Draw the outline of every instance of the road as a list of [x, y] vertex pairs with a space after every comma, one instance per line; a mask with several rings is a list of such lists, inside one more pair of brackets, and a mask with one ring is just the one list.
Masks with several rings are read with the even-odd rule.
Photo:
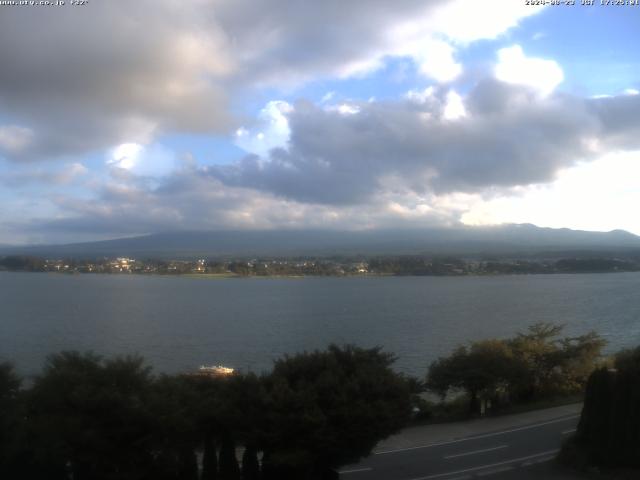
[[555, 471], [551, 463], [564, 440], [575, 431], [579, 415], [571, 414], [548, 419], [534, 423], [465, 437], [457, 439], [402, 448], [379, 450], [358, 464], [345, 467], [340, 471], [340, 480], [469, 480], [479, 478], [493, 478], [497, 480], [518, 479], [553, 479], [576, 478]]

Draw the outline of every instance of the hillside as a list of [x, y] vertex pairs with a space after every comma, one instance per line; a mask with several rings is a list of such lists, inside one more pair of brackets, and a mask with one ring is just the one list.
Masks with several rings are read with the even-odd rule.
[[486, 227], [464, 227], [435, 229], [347, 231], [316, 230], [173, 232], [95, 242], [60, 245], [37, 245], [21, 247], [0, 247], [0, 255], [17, 254], [57, 257], [91, 258], [105, 256], [129, 256], [139, 258], [177, 258], [251, 256], [255, 255], [282, 256], [387, 255], [411, 254], [524, 256], [590, 254], [640, 253], [640, 237], [625, 231], [595, 232], [561, 229], [541, 228], [527, 223]]

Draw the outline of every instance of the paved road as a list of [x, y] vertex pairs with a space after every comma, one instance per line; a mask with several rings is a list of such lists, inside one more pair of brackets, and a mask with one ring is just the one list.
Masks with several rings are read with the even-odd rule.
[[531, 424], [512, 427], [451, 440], [399, 448], [381, 449], [358, 464], [345, 467], [340, 471], [340, 478], [344, 480], [467, 480], [490, 477], [497, 480], [518, 479], [574, 478], [554, 471], [550, 464], [565, 438], [575, 431], [579, 416], [574, 413], [550, 418]]

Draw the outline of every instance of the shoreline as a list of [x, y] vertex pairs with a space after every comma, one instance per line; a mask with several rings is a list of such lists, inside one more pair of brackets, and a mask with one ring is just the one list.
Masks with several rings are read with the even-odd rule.
[[0, 273], [23, 273], [27, 274], [42, 273], [57, 275], [94, 275], [117, 276], [150, 276], [178, 278], [219, 279], [289, 279], [324, 278], [404, 278], [408, 277], [453, 278], [505, 277], [573, 275], [618, 274], [640, 273], [640, 270], [618, 271], [579, 271], [545, 272], [501, 273], [478, 273], [456, 274], [409, 274], [377, 273], [330, 275], [279, 274], [269, 275], [242, 275], [231, 272], [223, 273], [167, 273], [145, 272], [91, 272], [69, 271], [40, 271], [18, 270], [0, 270]]

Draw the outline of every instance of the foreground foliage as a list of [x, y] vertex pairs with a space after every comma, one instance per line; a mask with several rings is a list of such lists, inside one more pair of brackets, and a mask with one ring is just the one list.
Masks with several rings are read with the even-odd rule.
[[[407, 381], [391, 370], [392, 356], [377, 349], [332, 346], [327, 350], [286, 357], [276, 362], [272, 372], [264, 375], [237, 374], [227, 377], [207, 377], [188, 375], [154, 377], [139, 356], [106, 360], [92, 354], [65, 352], [49, 357], [41, 374], [28, 389], [20, 390], [20, 381], [9, 364], [0, 364], [0, 478], [97, 480], [134, 479], [226, 480], [331, 478], [333, 469], [367, 455], [378, 441], [403, 427], [410, 415], [410, 395]], [[238, 445], [244, 448], [241, 466], [235, 456]]]
[[602, 348], [607, 344], [599, 335], [593, 332], [577, 337], [558, 338], [564, 327], [547, 323], [538, 323], [529, 327], [527, 331], [507, 340], [485, 340], [473, 342], [468, 346], [460, 346], [450, 356], [441, 358], [431, 364], [426, 381], [427, 388], [445, 398], [448, 394], [462, 391], [468, 396], [469, 402], [468, 408], [471, 413], [483, 413], [487, 407], [514, 403], [527, 402], [560, 395], [566, 395], [582, 391], [590, 374], [600, 361]]
[[[49, 357], [41, 373], [25, 389], [10, 364], [0, 364], [0, 478], [98, 480], [320, 480], [336, 478], [335, 469], [367, 456], [378, 442], [406, 425], [424, 387], [443, 396], [456, 391], [466, 392], [469, 412], [476, 413], [489, 406], [528, 402], [557, 394], [580, 392], [599, 360], [604, 341], [594, 333], [576, 337], [559, 338], [563, 327], [539, 323], [511, 339], [476, 341], [431, 364], [426, 383], [397, 374], [390, 368], [395, 358], [379, 348], [365, 349], [347, 345], [277, 359], [271, 372], [259, 376], [249, 373], [220, 377], [192, 375], [153, 375], [140, 356], [105, 359], [90, 353], [65, 352]], [[637, 407], [640, 402], [640, 350], [621, 354], [617, 360], [618, 374], [601, 369], [591, 376], [579, 438], [585, 449], [599, 461], [631, 462], [640, 457]], [[615, 435], [606, 429], [615, 426]]]
[[586, 391], [584, 407], [575, 437], [563, 448], [563, 456], [567, 462], [581, 466], [591, 465], [618, 468], [622, 467], [640, 469], [640, 347], [633, 350], [625, 350], [616, 356], [614, 368], [602, 368], [596, 371], [590, 376]]

